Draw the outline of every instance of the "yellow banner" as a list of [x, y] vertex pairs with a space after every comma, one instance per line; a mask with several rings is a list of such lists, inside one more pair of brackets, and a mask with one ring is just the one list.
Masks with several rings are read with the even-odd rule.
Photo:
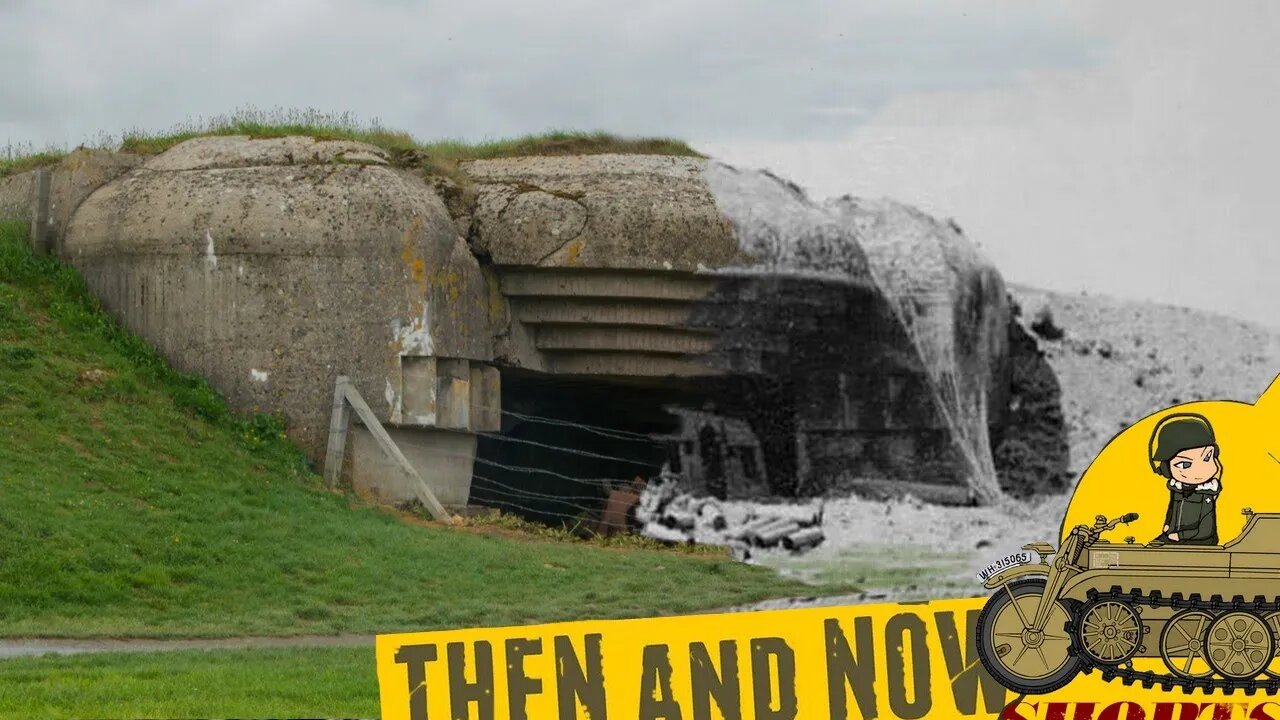
[[585, 621], [518, 627], [384, 635], [377, 637], [377, 662], [383, 720], [470, 719], [500, 720], [592, 718], [715, 719], [990, 717], [999, 714], [1011, 696], [981, 668], [969, 631], [983, 602], [982, 598], [921, 603], [786, 610], [605, 621]]
[[[979, 664], [971, 631], [985, 598], [607, 621], [585, 621], [514, 627], [380, 635], [375, 643], [383, 720], [567, 720], [572, 719], [753, 720], [985, 718], [1008, 720], [1280, 720], [1280, 698], [1162, 690], [1104, 681], [1098, 673], [1079, 675], [1064, 688], [1047, 695], [1019, 697], [1001, 687]], [[1160, 660], [1138, 660], [1139, 670], [1161, 670]]]

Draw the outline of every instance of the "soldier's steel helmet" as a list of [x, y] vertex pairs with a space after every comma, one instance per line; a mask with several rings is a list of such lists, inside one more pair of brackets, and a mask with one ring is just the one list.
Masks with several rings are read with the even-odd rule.
[[1153, 431], [1150, 449], [1150, 458], [1155, 472], [1162, 474], [1163, 465], [1183, 450], [1217, 445], [1212, 427], [1207, 419], [1202, 415], [1189, 413], [1171, 415], [1161, 420]]

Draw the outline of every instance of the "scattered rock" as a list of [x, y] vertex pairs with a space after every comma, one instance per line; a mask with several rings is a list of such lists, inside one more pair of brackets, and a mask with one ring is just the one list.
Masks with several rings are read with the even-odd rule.
[[741, 561], [748, 561], [752, 556], [752, 548], [784, 548], [795, 553], [803, 552], [821, 544], [825, 539], [822, 505], [815, 510], [810, 506], [776, 506], [777, 512], [749, 512], [732, 519], [718, 500], [703, 498], [680, 492], [676, 476], [661, 476], [646, 487], [636, 506], [636, 520], [644, 525], [641, 534], [664, 542], [694, 542], [727, 546], [732, 556]]
[[98, 368], [92, 368], [81, 371], [78, 375], [76, 384], [82, 387], [95, 385], [99, 384], [107, 378], [113, 376], [114, 372]]

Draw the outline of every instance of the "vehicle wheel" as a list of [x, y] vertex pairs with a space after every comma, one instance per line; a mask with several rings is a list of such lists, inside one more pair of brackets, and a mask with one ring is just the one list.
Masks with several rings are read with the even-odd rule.
[[1268, 614], [1264, 618], [1265, 622], [1272, 631], [1277, 647], [1277, 656], [1262, 672], [1268, 677], [1275, 679], [1280, 679], [1280, 612], [1273, 612]]
[[1045, 586], [1044, 579], [1032, 578], [1010, 583], [999, 588], [987, 602], [978, 617], [976, 627], [976, 644], [979, 657], [987, 671], [1004, 686], [1015, 693], [1040, 694], [1051, 692], [1065, 686], [1080, 670], [1080, 659], [1071, 653], [1071, 639], [1065, 628], [1072, 617], [1062, 602], [1054, 602], [1043, 631], [1036, 633], [1027, 627], [1038, 611]]
[[1160, 654], [1169, 670], [1176, 675], [1185, 678], [1198, 678], [1210, 676], [1214, 671], [1208, 663], [1204, 645], [1205, 634], [1214, 616], [1203, 610], [1187, 609], [1174, 615], [1166, 624], [1160, 636]]
[[1275, 657], [1276, 643], [1272, 630], [1260, 615], [1244, 611], [1232, 611], [1219, 616], [1208, 627], [1205, 644], [1208, 662], [1215, 671], [1227, 679], [1240, 680], [1253, 678], [1265, 671]]
[[1137, 652], [1142, 643], [1143, 625], [1135, 609], [1126, 602], [1108, 599], [1100, 599], [1087, 604], [1081, 612], [1076, 631], [1080, 648], [1095, 662], [1108, 665], [1115, 665], [1131, 659]]

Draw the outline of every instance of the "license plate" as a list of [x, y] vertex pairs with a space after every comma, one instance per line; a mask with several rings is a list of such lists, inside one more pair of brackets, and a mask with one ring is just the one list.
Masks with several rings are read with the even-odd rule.
[[977, 574], [978, 581], [985, 582], [991, 577], [1000, 572], [1011, 568], [1040, 562], [1039, 552], [1024, 550], [1006, 556], [992, 563]]

